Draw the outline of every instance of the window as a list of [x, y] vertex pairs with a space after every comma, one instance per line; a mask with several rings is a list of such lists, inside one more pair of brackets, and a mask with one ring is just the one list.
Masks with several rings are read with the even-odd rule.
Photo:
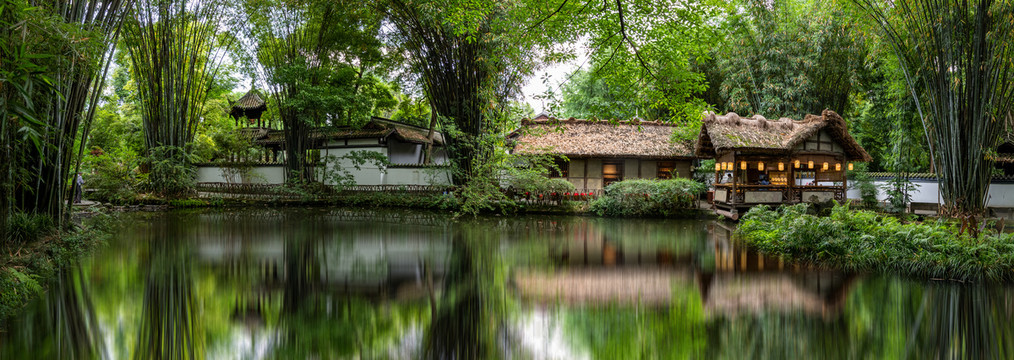
[[658, 161], [657, 164], [657, 171], [656, 178], [661, 179], [672, 179], [674, 175], [675, 165], [675, 161]]
[[558, 169], [550, 168], [550, 177], [562, 177], [564, 178], [569, 177], [569, 161], [560, 158], [554, 159], [554, 163]]
[[602, 169], [603, 173], [603, 186], [607, 186], [613, 182], [622, 181], [623, 177], [623, 172], [624, 168], [623, 161], [603, 161], [603, 165]]

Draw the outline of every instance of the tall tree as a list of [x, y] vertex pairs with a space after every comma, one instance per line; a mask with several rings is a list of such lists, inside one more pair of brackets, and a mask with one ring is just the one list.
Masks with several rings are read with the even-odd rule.
[[843, 13], [840, 8], [820, 1], [800, 0], [742, 0], [742, 6], [733, 9], [723, 27], [728, 34], [727, 40], [716, 55], [722, 74], [722, 82], [712, 86], [719, 86], [727, 108], [719, 111], [733, 111], [745, 114], [762, 114], [770, 118], [785, 117], [801, 118], [807, 114], [818, 114], [826, 107], [843, 114], [849, 110], [851, 94], [865, 68], [867, 47], [862, 38], [853, 31], [856, 19]]
[[81, 156], [81, 150], [76, 148], [81, 132], [86, 134], [95, 110], [104, 77], [124, 14], [130, 6], [131, 1], [32, 1], [4, 0], [0, 7], [0, 66], [0, 157], [2, 193], [0, 197], [0, 219], [5, 227], [8, 215], [14, 211], [44, 214], [59, 220], [63, 217], [70, 173]]
[[176, 195], [189, 189], [178, 187], [180, 176], [187, 176], [186, 172], [163, 172], [162, 169], [179, 169], [186, 166], [186, 148], [193, 141], [197, 127], [202, 117], [203, 107], [226, 52], [219, 48], [223, 24], [220, 20], [226, 9], [225, 1], [215, 0], [200, 1], [180, 0], [138, 0], [134, 8], [134, 17], [127, 23], [125, 43], [131, 57], [131, 68], [137, 87], [138, 105], [141, 111], [148, 155], [155, 163], [163, 163], [170, 166], [152, 166], [151, 182], [154, 190], [165, 195]]
[[898, 57], [912, 96], [923, 119], [926, 137], [931, 139], [944, 207], [942, 213], [954, 216], [980, 215], [984, 212], [993, 165], [990, 154], [1000, 140], [1004, 127], [1004, 119], [1010, 116], [1014, 99], [1014, 39], [1014, 5], [1010, 1], [978, 0], [961, 1], [897, 0], [884, 3], [868, 0], [853, 0], [868, 11], [882, 29]]
[[370, 8], [347, 1], [258, 1], [246, 1], [245, 7], [253, 56], [259, 66], [253, 73], [260, 75], [267, 84], [283, 124], [286, 150], [286, 169], [290, 180], [312, 180], [308, 165], [308, 151], [311, 147], [310, 131], [313, 127], [359, 125], [367, 121], [379, 102], [393, 101], [390, 91], [379, 79], [391, 57], [382, 54], [380, 37], [381, 17]]

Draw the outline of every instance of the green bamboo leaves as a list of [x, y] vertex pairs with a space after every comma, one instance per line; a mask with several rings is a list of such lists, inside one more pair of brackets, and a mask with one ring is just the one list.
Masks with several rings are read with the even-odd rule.
[[185, 148], [193, 140], [212, 81], [217, 74], [226, 52], [221, 50], [222, 45], [218, 41], [222, 27], [218, 20], [225, 12], [225, 3], [217, 0], [205, 1], [171, 0], [139, 0], [134, 8], [134, 18], [128, 21], [124, 45], [130, 53], [132, 74], [137, 81], [146, 144], [149, 150], [160, 147]]
[[940, 193], [944, 202], [943, 213], [955, 216], [982, 214], [985, 209], [993, 162], [988, 155], [996, 147], [1004, 128], [1004, 120], [1010, 116], [1014, 102], [1014, 63], [1012, 59], [1014, 32], [1014, 5], [1009, 1], [983, 0], [962, 1], [910, 0], [893, 0], [886, 3], [870, 0], [853, 0], [868, 11], [884, 30], [887, 39], [897, 54], [913, 97], [923, 118], [926, 135], [933, 149], [935, 166], [940, 175]]

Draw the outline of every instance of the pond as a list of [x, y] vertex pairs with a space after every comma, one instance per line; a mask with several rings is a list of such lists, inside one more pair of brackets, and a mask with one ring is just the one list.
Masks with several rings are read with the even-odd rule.
[[207, 212], [123, 213], [123, 225], [115, 239], [58, 277], [48, 292], [0, 335], [0, 359], [75, 358], [143, 359], [164, 358], [251, 359], [267, 358], [458, 359], [513, 358], [527, 359], [842, 358], [1013, 358], [1014, 350], [1014, 287], [935, 281], [914, 281], [888, 276], [866, 276], [796, 265], [750, 251], [731, 239], [732, 223], [705, 220], [608, 219], [572, 216], [528, 216], [454, 221], [447, 215], [412, 211], [331, 209], [253, 209]]

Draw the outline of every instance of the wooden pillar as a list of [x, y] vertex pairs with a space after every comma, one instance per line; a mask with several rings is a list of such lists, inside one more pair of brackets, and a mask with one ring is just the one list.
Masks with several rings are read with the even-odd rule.
[[738, 185], [737, 187], [738, 179], [738, 171], [739, 165], [737, 161], [736, 153], [734, 151], [732, 154], [732, 170], [731, 168], [732, 174], [732, 189], [729, 195], [729, 203], [734, 204], [736, 203]]

